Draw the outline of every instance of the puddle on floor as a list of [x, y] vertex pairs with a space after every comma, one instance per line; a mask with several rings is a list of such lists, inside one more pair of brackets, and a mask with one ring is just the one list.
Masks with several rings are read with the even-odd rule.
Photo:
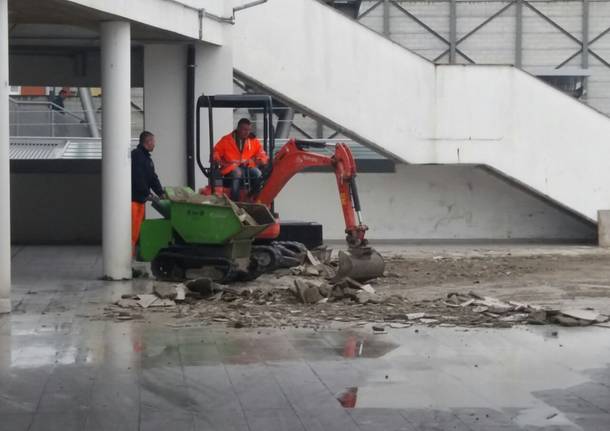
[[[561, 411], [537, 397], [534, 393], [544, 391], [564, 391], [592, 380], [586, 370], [606, 368], [609, 376], [610, 331], [599, 328], [528, 328], [501, 330], [470, 330], [463, 332], [441, 328], [422, 328], [417, 334], [412, 330], [393, 330], [388, 336], [390, 341], [399, 345], [381, 358], [366, 374], [365, 381], [346, 389], [337, 395], [338, 402], [345, 408], [378, 408], [443, 410], [477, 408], [510, 411], [513, 422], [520, 426], [574, 425]], [[356, 342], [349, 352], [360, 352], [361, 346]]]

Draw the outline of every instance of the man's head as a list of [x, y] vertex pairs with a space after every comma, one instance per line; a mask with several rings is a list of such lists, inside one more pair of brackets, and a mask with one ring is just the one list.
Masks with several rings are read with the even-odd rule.
[[238, 122], [236, 130], [236, 134], [238, 138], [243, 140], [248, 138], [250, 136], [251, 132], [251, 122], [248, 118], [243, 118], [238, 121]]
[[144, 131], [140, 134], [139, 139], [139, 145], [149, 152], [153, 151], [155, 147], [155, 137], [152, 133], [147, 131]]
[[67, 91], [65, 89], [61, 89], [63, 90], [60, 90], [59, 95], [62, 99], [65, 99], [67, 96]]

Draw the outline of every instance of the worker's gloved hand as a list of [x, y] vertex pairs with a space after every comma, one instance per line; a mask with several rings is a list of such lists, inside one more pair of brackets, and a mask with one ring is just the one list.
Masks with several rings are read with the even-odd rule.
[[159, 203], [160, 199], [159, 197], [151, 193], [148, 197], [147, 200], [154, 203]]

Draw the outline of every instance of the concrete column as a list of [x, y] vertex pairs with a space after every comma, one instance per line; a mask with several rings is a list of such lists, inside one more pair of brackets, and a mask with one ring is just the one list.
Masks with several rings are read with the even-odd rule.
[[598, 210], [598, 243], [600, 247], [610, 248], [610, 210]]
[[[228, 41], [233, 40], [228, 33], [224, 39], [228, 42], [221, 46], [217, 46], [203, 43], [197, 46], [196, 53], [196, 80], [195, 85], [197, 98], [203, 93], [212, 95], [217, 94], [233, 94], [233, 54], [231, 45]], [[232, 109], [221, 109], [214, 112], [214, 132], [216, 141], [225, 134], [229, 133], [234, 127]], [[202, 128], [201, 132], [202, 154], [203, 163], [207, 166], [209, 158], [207, 110], [202, 116]], [[207, 180], [200, 170], [196, 167], [196, 184], [198, 188], [207, 184]], [[227, 33], [232, 30], [224, 29]]]
[[144, 128], [156, 136], [156, 146], [152, 156], [159, 177], [163, 186], [185, 186], [187, 182], [186, 169], [186, 131], [185, 127], [186, 109], [186, 94], [184, 90], [186, 86], [187, 65], [186, 46], [177, 44], [170, 45], [158, 44], [145, 45], [144, 52]]
[[103, 272], [106, 277], [115, 280], [131, 278], [131, 171], [130, 148], [131, 129], [130, 88], [131, 81], [130, 64], [130, 53], [131, 47], [130, 26], [128, 22], [113, 21], [101, 23], [101, 64], [103, 108], [102, 119], [102, 219]]
[[7, 313], [11, 311], [10, 295], [11, 291], [11, 260], [10, 237], [10, 186], [9, 139], [9, 72], [8, 68], [9, 60], [8, 39], [9, 35], [8, 18], [8, 0], [0, 0], [0, 201], [0, 313]]

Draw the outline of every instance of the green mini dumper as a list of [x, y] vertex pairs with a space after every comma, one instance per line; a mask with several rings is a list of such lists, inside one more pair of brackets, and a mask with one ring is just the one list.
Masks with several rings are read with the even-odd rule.
[[190, 277], [189, 272], [201, 276], [207, 276], [221, 282], [242, 281], [254, 279], [264, 272], [268, 265], [269, 259], [276, 259], [276, 252], [272, 247], [260, 246], [253, 246], [253, 240], [257, 235], [275, 222], [272, 215], [266, 206], [259, 204], [233, 202], [225, 196], [204, 196], [196, 193], [188, 187], [167, 187], [166, 192], [168, 198], [152, 204], [164, 218], [145, 220], [142, 225], [139, 242], [139, 260], [151, 263], [151, 271], [156, 278], [164, 280], [182, 280]]

